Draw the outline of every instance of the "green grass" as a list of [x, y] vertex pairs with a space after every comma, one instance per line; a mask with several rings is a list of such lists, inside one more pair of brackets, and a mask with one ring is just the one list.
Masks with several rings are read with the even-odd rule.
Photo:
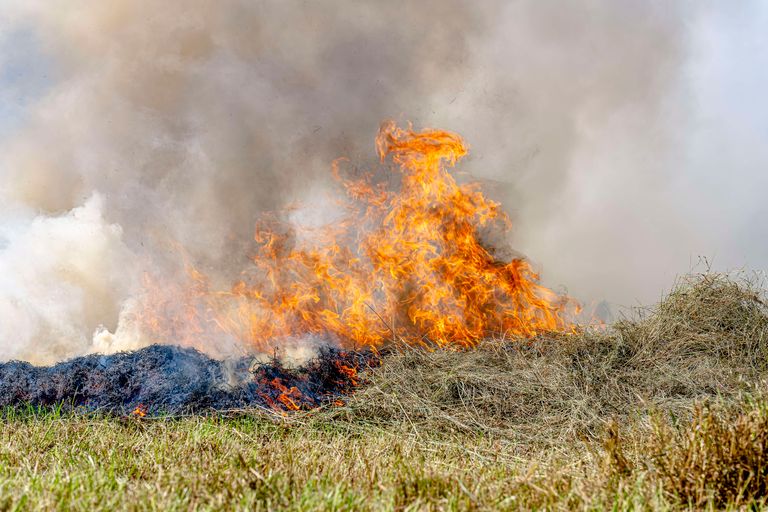
[[466, 509], [476, 505], [490, 507], [514, 505], [515, 499], [509, 492], [518, 464], [513, 454], [489, 440], [466, 438], [461, 441], [411, 436], [399, 431], [341, 428], [299, 424], [279, 425], [263, 417], [215, 418], [188, 418], [176, 420], [128, 420], [51, 415], [18, 416], [4, 421], [0, 446], [0, 504], [1, 508], [120, 509], [151, 509], [168, 510], [197, 508], [304, 509], [355, 510], [365, 509], [428, 508]]
[[362, 427], [358, 429], [320, 428], [298, 424], [279, 426], [263, 418], [243, 417], [235, 419], [191, 418], [176, 420], [123, 420], [103, 418], [65, 417], [54, 415], [9, 419], [3, 425], [0, 446], [0, 506], [4, 509], [137, 509], [184, 510], [192, 508], [229, 508], [306, 510], [419, 509], [515, 508], [522, 502], [567, 503], [569, 490], [526, 486], [526, 463], [515, 455], [515, 449], [489, 439], [465, 437], [459, 440]]
[[[285, 420], [259, 415], [142, 419], [65, 414], [35, 410], [5, 411], [0, 440], [0, 509], [135, 510], [245, 509], [254, 510], [454, 510], [541, 509], [566, 510], [712, 508], [740, 508], [763, 503], [768, 463], [764, 457], [768, 432], [768, 408], [763, 400], [745, 399], [738, 405], [701, 406], [689, 422], [655, 415], [653, 422], [609, 429], [603, 439], [538, 450], [497, 437], [465, 434], [440, 434], [417, 430], [327, 420], [324, 413]], [[719, 468], [732, 468], [726, 476]]]

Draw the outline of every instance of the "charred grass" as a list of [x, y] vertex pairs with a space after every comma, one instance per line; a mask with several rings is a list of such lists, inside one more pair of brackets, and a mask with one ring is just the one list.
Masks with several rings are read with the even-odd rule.
[[126, 418], [20, 408], [4, 410], [0, 442], [0, 509], [197, 509], [329, 510], [604, 509], [764, 509], [768, 495], [768, 314], [761, 287], [752, 280], [715, 273], [686, 277], [658, 306], [634, 313], [606, 329], [593, 329], [566, 336], [543, 336], [533, 340], [491, 339], [472, 351], [399, 350], [365, 375], [366, 384], [343, 405], [284, 417], [254, 411], [193, 417]]

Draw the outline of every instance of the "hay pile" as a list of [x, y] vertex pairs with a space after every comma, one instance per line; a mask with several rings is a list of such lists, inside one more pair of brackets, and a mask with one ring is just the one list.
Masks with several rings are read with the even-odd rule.
[[368, 372], [369, 385], [354, 395], [344, 409], [335, 413], [336, 417], [379, 424], [400, 424], [416, 430], [421, 428], [495, 433], [522, 441], [541, 441], [549, 444], [576, 437], [595, 437], [609, 420], [641, 419], [649, 409], [686, 415], [697, 400], [718, 397], [729, 399], [760, 382], [768, 373], [768, 308], [754, 279], [709, 273], [683, 278], [664, 300], [652, 308], [637, 311], [606, 329], [588, 329], [573, 335], [550, 335], [531, 340], [489, 340], [473, 350], [462, 351], [406, 349], [387, 356], [382, 366]]

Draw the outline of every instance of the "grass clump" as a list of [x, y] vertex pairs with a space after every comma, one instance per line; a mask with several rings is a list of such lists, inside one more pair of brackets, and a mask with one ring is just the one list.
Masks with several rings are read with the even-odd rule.
[[635, 425], [620, 426], [614, 422], [607, 428], [600, 453], [606, 486], [616, 489], [639, 482], [647, 489], [663, 496], [663, 501], [672, 508], [707, 509], [734, 509], [764, 507], [768, 498], [768, 403], [764, 395], [758, 398], [747, 396], [736, 402], [696, 402], [690, 419], [682, 422], [673, 416], [654, 413], [651, 431]]
[[722, 274], [711, 273], [684, 278], [667, 298], [653, 308], [640, 310], [604, 329], [586, 329], [573, 335], [544, 335], [532, 340], [506, 339], [485, 341], [471, 351], [409, 349], [390, 355], [382, 366], [369, 372], [369, 385], [351, 398], [348, 408], [339, 413], [347, 419], [378, 424], [401, 424], [410, 428], [491, 433], [524, 442], [558, 445], [565, 439], [599, 438], [608, 419], [626, 422], [652, 409], [688, 415], [695, 400], [716, 397], [735, 397], [768, 374], [768, 309], [755, 282]]
[[701, 507], [709, 503], [721, 507], [731, 504], [758, 502], [764, 504], [768, 493], [768, 410], [764, 401], [743, 403], [740, 409], [713, 408], [699, 403], [695, 408], [691, 423], [684, 428], [674, 428], [669, 422], [655, 421], [655, 433], [648, 444], [648, 452], [663, 487], [682, 502], [693, 507]]

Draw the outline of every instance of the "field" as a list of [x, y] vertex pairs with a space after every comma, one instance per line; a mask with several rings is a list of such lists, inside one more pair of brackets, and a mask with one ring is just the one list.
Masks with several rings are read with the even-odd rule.
[[528, 339], [489, 340], [472, 351], [432, 351], [402, 349], [386, 357], [381, 367], [369, 371], [359, 390], [342, 406], [282, 416], [256, 411], [171, 418], [123, 418], [28, 408], [4, 410], [0, 450], [0, 509], [259, 509], [265, 510], [606, 509], [746, 508], [764, 505], [768, 492], [768, 402], [764, 380], [768, 375], [768, 314], [760, 285], [742, 277], [707, 274], [685, 278], [663, 302], [603, 329]]

